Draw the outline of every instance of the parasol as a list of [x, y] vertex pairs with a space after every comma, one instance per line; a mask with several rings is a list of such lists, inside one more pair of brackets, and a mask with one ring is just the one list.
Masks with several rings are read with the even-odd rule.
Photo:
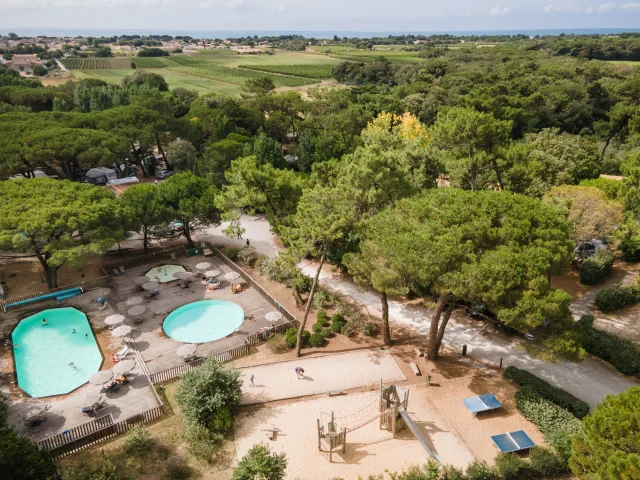
[[112, 369], [114, 373], [119, 375], [124, 374], [131, 371], [135, 366], [135, 361], [133, 360], [123, 360], [119, 362]]
[[116, 325], [124, 321], [125, 319], [124, 315], [116, 314], [109, 316], [105, 318], [104, 323], [107, 325]]
[[124, 325], [122, 326], [116, 327], [111, 333], [113, 337], [123, 337], [127, 335], [131, 332], [132, 328], [132, 327]]
[[283, 317], [282, 313], [277, 311], [271, 311], [273, 312], [268, 312], [265, 316], [266, 320], [270, 321], [271, 322], [275, 322], [281, 320]]
[[185, 344], [178, 348], [176, 353], [181, 357], [188, 357], [194, 354], [196, 350], [197, 346], [194, 344]]
[[113, 374], [112, 374], [111, 370], [103, 370], [95, 373], [90, 377], [89, 382], [94, 385], [101, 385], [108, 381], [112, 378]]

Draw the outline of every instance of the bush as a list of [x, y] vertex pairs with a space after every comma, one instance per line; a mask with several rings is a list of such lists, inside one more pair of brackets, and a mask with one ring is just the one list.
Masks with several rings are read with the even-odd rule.
[[373, 336], [375, 333], [376, 328], [374, 323], [372, 322], [368, 322], [364, 324], [363, 329], [363, 334], [367, 336]]
[[166, 465], [166, 478], [172, 480], [184, 480], [190, 478], [192, 474], [192, 471], [183, 456], [178, 455], [173, 455], [167, 460]]
[[512, 453], [499, 453], [496, 458], [495, 463], [495, 467], [502, 480], [533, 480], [534, 476], [530, 465], [524, 460], [517, 455]]
[[267, 341], [267, 348], [272, 352], [276, 354], [286, 353], [290, 348], [286, 340], [284, 335], [279, 334], [277, 335], [272, 335]]
[[317, 322], [312, 325], [312, 331], [315, 333], [319, 333], [324, 327], [323, 323]]
[[344, 328], [346, 324], [344, 321], [332, 320], [331, 328], [331, 332], [336, 333], [341, 333]]
[[529, 458], [531, 469], [537, 478], [544, 477], [555, 477], [566, 473], [568, 468], [566, 462], [556, 454], [542, 447], [536, 447], [531, 450]]
[[183, 431], [182, 436], [191, 454], [206, 461], [211, 462], [216, 454], [219, 450], [224, 437], [220, 434], [212, 432], [202, 425], [188, 422]]
[[332, 317], [331, 318], [332, 323], [337, 321], [340, 322], [345, 322], [344, 315], [343, 315], [339, 313], [334, 313]]
[[226, 255], [230, 260], [234, 261], [234, 262], [238, 260], [239, 254], [241, 250], [241, 248], [235, 247], [231, 247], [227, 249]]
[[230, 408], [226, 406], [223, 406], [215, 411], [212, 415], [209, 422], [206, 426], [208, 428], [213, 432], [226, 432], [231, 428], [232, 424], [232, 416]]
[[470, 464], [467, 468], [466, 472], [467, 480], [497, 480], [497, 475], [494, 469], [485, 462], [480, 462], [476, 460]]
[[[294, 348], [296, 346], [298, 329], [296, 328], [289, 328], [285, 333], [285, 342], [290, 348]], [[306, 345], [308, 342], [311, 335], [307, 330], [303, 330], [301, 337], [302, 345]]]
[[259, 444], [253, 446], [249, 451], [239, 462], [233, 473], [232, 480], [253, 480], [257, 479], [270, 480], [283, 480], [285, 476], [285, 471], [287, 464], [285, 453], [276, 454], [272, 454], [266, 445]]
[[621, 373], [628, 375], [632, 375], [640, 373], [640, 351], [633, 343], [629, 341], [595, 328], [593, 325], [594, 317], [591, 315], [585, 315], [579, 320], [583, 333], [583, 348], [589, 353], [610, 363]]
[[137, 426], [127, 432], [124, 442], [124, 449], [127, 454], [137, 456], [144, 456], [151, 450], [155, 442], [150, 436], [150, 434], [148, 430], [142, 426]]
[[325, 338], [322, 334], [322, 333], [318, 332], [311, 335], [309, 339], [309, 344], [313, 347], [320, 347], [324, 346], [325, 342]]
[[517, 409], [526, 418], [534, 423], [545, 436], [550, 436], [558, 431], [562, 431], [566, 434], [573, 434], [578, 433], [581, 429], [581, 421], [574, 417], [571, 413], [543, 398], [536, 393], [529, 387], [525, 387], [515, 395], [516, 405]]
[[615, 286], [604, 288], [597, 293], [595, 300], [595, 305], [602, 313], [610, 313], [630, 305], [637, 304], [640, 300], [638, 286], [634, 285], [615, 285]]
[[328, 320], [326, 311], [325, 311], [321, 309], [317, 311], [316, 318], [317, 321], [321, 321], [322, 320], [325, 324]]
[[0, 475], [3, 479], [10, 480], [38, 480], [50, 477], [56, 473], [57, 469], [48, 451], [39, 449], [31, 440], [18, 434], [8, 427], [0, 433], [0, 472], [4, 472]]
[[182, 410], [184, 416], [189, 421], [217, 429], [231, 424], [231, 409], [240, 404], [241, 388], [240, 371], [233, 367], [224, 365], [211, 357], [201, 366], [182, 375], [179, 386], [176, 391], [176, 399]]
[[254, 247], [244, 247], [240, 249], [237, 255], [238, 261], [243, 264], [248, 266], [253, 267], [258, 259], [258, 255], [259, 256]]
[[354, 336], [356, 333], [358, 329], [358, 325], [350, 321], [346, 323], [342, 329], [341, 333], [349, 338]]
[[326, 339], [327, 338], [329, 338], [332, 334], [332, 329], [329, 327], [325, 327], [321, 329], [319, 333]]
[[580, 282], [585, 285], [594, 285], [600, 283], [611, 274], [612, 268], [615, 258], [615, 253], [608, 249], [600, 249], [595, 254], [581, 262], [579, 266], [580, 276]]
[[547, 382], [528, 372], [509, 365], [505, 371], [504, 377], [510, 379], [520, 387], [527, 387], [543, 398], [569, 411], [577, 418], [582, 418], [589, 413], [589, 405], [585, 402], [579, 399], [562, 389], [551, 385]]

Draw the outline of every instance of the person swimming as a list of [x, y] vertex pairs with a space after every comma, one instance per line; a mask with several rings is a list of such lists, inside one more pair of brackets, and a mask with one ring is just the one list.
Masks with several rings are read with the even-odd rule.
[[42, 319], [42, 324], [43, 326], [47, 325], [47, 319], [45, 318]]
[[74, 333], [77, 333], [76, 329], [74, 328], [72, 332], [72, 333], [76, 334]]

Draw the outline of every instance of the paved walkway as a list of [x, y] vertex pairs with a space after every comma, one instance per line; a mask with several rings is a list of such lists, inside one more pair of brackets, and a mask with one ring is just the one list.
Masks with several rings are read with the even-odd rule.
[[223, 230], [229, 226], [228, 222], [223, 223], [217, 227], [204, 230], [200, 232], [196, 236], [196, 241], [207, 240], [216, 246], [221, 245], [228, 247], [244, 247], [248, 238], [250, 245], [256, 248], [257, 253], [263, 255], [270, 257], [276, 257], [282, 246], [278, 238], [271, 232], [269, 222], [263, 217], [243, 215], [241, 222], [241, 226], [245, 229], [241, 239], [231, 238], [224, 234]]
[[[387, 382], [407, 380], [387, 350], [371, 349], [282, 362], [243, 368], [244, 382], [241, 404], [246, 405], [348, 389], [379, 384], [380, 380]], [[304, 378], [298, 380], [295, 370], [296, 366], [305, 370]], [[255, 374], [255, 387], [250, 387], [250, 376]]]
[[[512, 365], [525, 369], [566, 390], [587, 402], [593, 408], [608, 394], [616, 394], [639, 384], [617, 373], [613, 368], [597, 359], [589, 357], [579, 364], [567, 362], [557, 363], [544, 362], [526, 353], [517, 343], [493, 334], [483, 335], [476, 335], [480, 327], [481, 323], [467, 320], [463, 312], [457, 311], [450, 320], [443, 341], [458, 351], [464, 343], [468, 346], [470, 356], [482, 362], [498, 364], [502, 357], [504, 366]], [[431, 312], [424, 306], [406, 305], [397, 301], [389, 301], [390, 316], [396, 323], [412, 328], [428, 336]], [[352, 299], [381, 313], [380, 297], [372, 291], [361, 291], [351, 282], [341, 277], [334, 277], [323, 271], [320, 276], [321, 284], [340, 294]], [[302, 266], [304, 272], [312, 277], [315, 273], [315, 268], [312, 264]]]

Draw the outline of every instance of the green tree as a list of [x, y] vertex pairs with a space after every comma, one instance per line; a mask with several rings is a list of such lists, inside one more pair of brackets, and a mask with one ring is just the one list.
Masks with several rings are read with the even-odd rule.
[[211, 181], [198, 177], [190, 172], [184, 172], [172, 176], [157, 187], [160, 200], [167, 207], [169, 215], [183, 223], [183, 233], [190, 249], [194, 246], [191, 234], [192, 230], [219, 224], [220, 214], [215, 205], [215, 197], [218, 192]]
[[283, 480], [285, 477], [285, 473], [287, 462], [285, 453], [276, 454], [272, 454], [267, 446], [262, 444], [257, 444], [252, 447], [247, 454], [238, 462], [238, 466], [234, 470], [232, 480]]
[[125, 87], [132, 85], [145, 85], [149, 87], [157, 89], [162, 92], [165, 92], [169, 90], [167, 82], [162, 75], [145, 71], [137, 71], [131, 76], [127, 76], [122, 79], [122, 86]]
[[197, 151], [190, 141], [182, 139], [176, 139], [167, 146], [166, 151], [167, 158], [172, 166], [180, 170], [187, 170], [192, 171], [194, 166], [194, 161], [197, 155]]
[[226, 430], [220, 427], [220, 421], [228, 417], [230, 427], [230, 412], [239, 405], [241, 394], [242, 383], [240, 370], [230, 366], [226, 366], [210, 357], [202, 366], [183, 375], [176, 391], [176, 399], [186, 419], [191, 422], [206, 426], [211, 430]]
[[488, 191], [475, 193], [450, 188], [432, 190], [417, 197], [400, 200], [394, 209], [384, 211], [372, 219], [367, 230], [366, 238], [375, 244], [378, 252], [395, 272], [438, 298], [430, 326], [428, 358], [436, 359], [448, 320], [447, 314], [440, 322], [447, 305], [460, 301], [486, 304], [499, 320], [523, 333], [535, 331], [539, 334], [539, 346], [550, 355], [579, 358], [584, 354], [577, 340], [577, 332], [569, 310], [570, 296], [560, 290], [550, 288], [547, 275], [564, 270], [572, 256], [573, 243], [570, 239], [567, 220], [560, 209], [523, 196]]
[[255, 155], [260, 164], [268, 163], [274, 166], [274, 167], [282, 169], [286, 167], [281, 144], [263, 132], [260, 132], [255, 138], [253, 143], [250, 147], [250, 149], [245, 149], [244, 156]]
[[257, 78], [247, 80], [243, 86], [243, 90], [249, 94], [257, 96], [264, 96], [268, 95], [275, 90], [275, 85], [272, 79], [266, 76], [262, 76]]
[[581, 478], [587, 478], [597, 480], [629, 479], [637, 478], [637, 474], [640, 470], [640, 410], [640, 387], [633, 387], [618, 395], [608, 395], [583, 421], [583, 431], [574, 438], [572, 445], [572, 453], [569, 462], [572, 471]]
[[0, 432], [0, 469], [3, 479], [10, 480], [40, 480], [51, 478], [56, 474], [57, 470], [56, 466], [46, 450], [40, 450], [31, 440], [16, 433], [10, 429]]
[[242, 156], [245, 149], [246, 144], [250, 141], [249, 137], [231, 133], [224, 139], [211, 143], [197, 160], [196, 165], [196, 170], [198, 174], [211, 178], [216, 184], [221, 185], [225, 183], [225, 172], [231, 167], [232, 161]]
[[0, 218], [0, 248], [34, 254], [40, 263], [46, 277], [49, 288], [57, 288], [57, 272], [64, 263], [79, 269], [82, 265], [87, 253], [104, 253], [124, 237], [122, 213], [112, 191], [86, 184], [42, 178], [37, 178], [29, 181], [0, 182], [0, 203], [3, 207], [3, 214]]
[[168, 220], [168, 213], [160, 198], [157, 186], [146, 183], [137, 184], [132, 186], [126, 190], [119, 199], [126, 222], [127, 229], [138, 232], [142, 237], [144, 253], [148, 253], [149, 241], [149, 237], [153, 228]]

